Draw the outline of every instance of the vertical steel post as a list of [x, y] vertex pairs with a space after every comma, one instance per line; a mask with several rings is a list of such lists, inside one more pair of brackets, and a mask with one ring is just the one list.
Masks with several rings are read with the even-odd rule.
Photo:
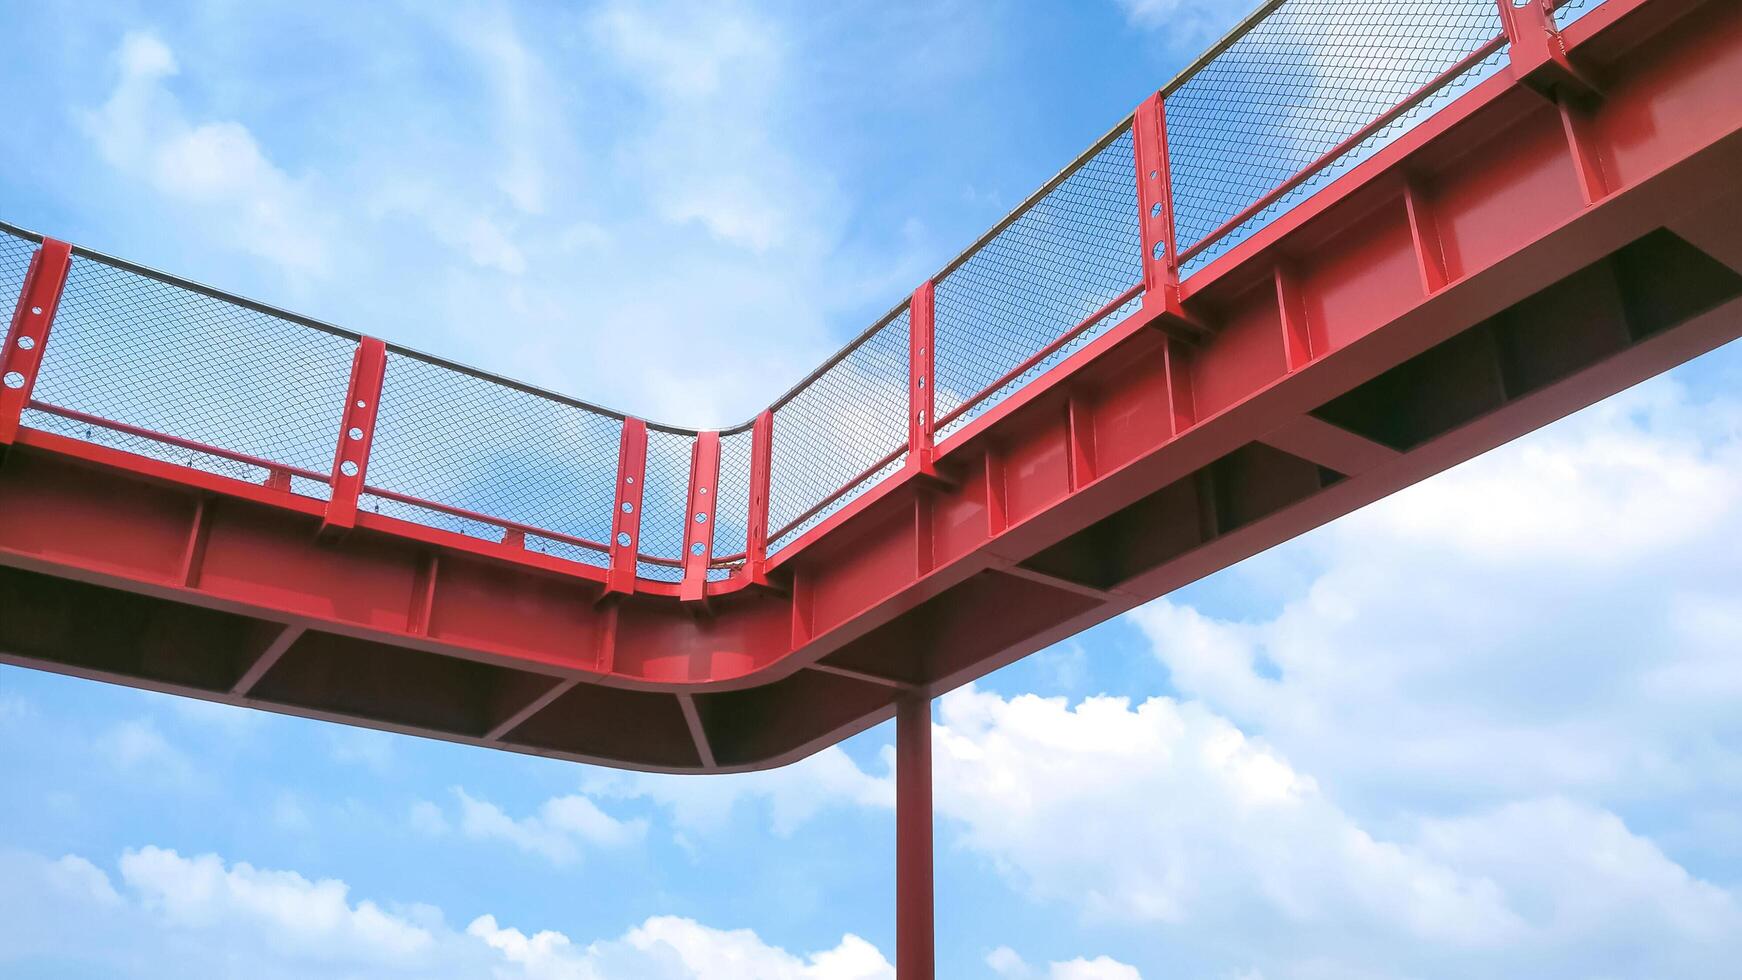
[[716, 511], [717, 487], [720, 462], [720, 437], [718, 431], [699, 432], [693, 447], [682, 559], [684, 564], [679, 598], [686, 602], [700, 601], [705, 597], [707, 576], [712, 557]]
[[363, 337], [355, 353], [331, 474], [331, 494], [322, 522], [322, 532], [344, 531], [354, 526], [361, 492], [364, 488], [386, 367], [386, 349], [383, 341], [369, 337]]
[[58, 305], [70, 267], [70, 245], [45, 237], [29, 263], [9, 330], [0, 349], [0, 450], [15, 441], [23, 411], [28, 406]]
[[646, 456], [648, 441], [646, 425], [642, 419], [630, 417], [624, 420], [620, 443], [606, 588], [606, 593], [632, 594], [635, 590]]
[[935, 953], [931, 723], [931, 700], [924, 693], [910, 692], [897, 702], [896, 772], [897, 794], [897, 927], [896, 954], [897, 980], [933, 980], [935, 973]]
[[1158, 92], [1145, 99], [1134, 114], [1133, 135], [1144, 273], [1143, 313], [1150, 319], [1166, 316], [1182, 320], [1186, 318], [1180, 299], [1178, 254], [1166, 133], [1164, 101]]
[[935, 291], [933, 282], [928, 280], [913, 292], [909, 306], [910, 347], [909, 354], [909, 449], [905, 466], [922, 474], [934, 474], [935, 384]]
[[1547, 0], [1526, 0], [1522, 4], [1509, 0], [1496, 0], [1507, 41], [1510, 70], [1518, 80], [1547, 95], [1553, 95], [1558, 91], [1575, 98], [1587, 98], [1597, 94], [1597, 87], [1571, 60]]
[[766, 567], [769, 523], [773, 410], [765, 410], [757, 416], [752, 429], [752, 455], [750, 477], [750, 495], [747, 528], [746, 571], [751, 585], [764, 585], [768, 583]]

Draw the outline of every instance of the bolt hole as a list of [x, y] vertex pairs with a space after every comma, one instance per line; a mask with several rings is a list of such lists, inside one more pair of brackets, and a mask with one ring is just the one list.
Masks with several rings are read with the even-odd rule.
[[699, 512], [695, 514], [695, 521], [699, 524], [704, 524], [707, 520], [707, 514], [704, 512]]
[[40, 306], [33, 306], [31, 309], [31, 313], [34, 315], [41, 315], [43, 311]]
[[362, 400], [358, 400], [356, 403], [356, 407], [360, 409], [368, 407], [366, 401]]
[[357, 475], [359, 471], [358, 465], [354, 461], [346, 460], [341, 463], [340, 468], [341, 473], [348, 477], [353, 477]]
[[25, 379], [22, 373], [14, 371], [6, 373], [3, 380], [4, 384], [7, 388], [16, 389], [22, 388], [25, 382]]
[[634, 507], [633, 503], [629, 501], [624, 501], [621, 506], [621, 510], [625, 513], [633, 513]]
[[707, 495], [709, 491], [707, 487], [702, 487], [698, 489], [700, 495]]
[[36, 345], [34, 338], [29, 336], [20, 336], [17, 341], [17, 346], [22, 350], [32, 350]]
[[632, 541], [631, 536], [626, 532], [620, 532], [617, 536], [616, 540], [618, 545], [626, 548], [630, 546]]
[[348, 438], [354, 441], [358, 441], [362, 439], [363, 435], [363, 431], [357, 427], [351, 427], [348, 432]]
[[1159, 175], [1159, 170], [1151, 170], [1149, 173], [1149, 179], [1157, 179]]
[[633, 485], [636, 479], [632, 476], [626, 476], [625, 479], [626, 484]]
[[1151, 217], [1160, 217], [1163, 209], [1161, 202], [1157, 202], [1151, 205]]

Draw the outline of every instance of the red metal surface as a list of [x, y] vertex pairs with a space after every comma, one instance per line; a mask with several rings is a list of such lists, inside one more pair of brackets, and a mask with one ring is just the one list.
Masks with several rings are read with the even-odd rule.
[[904, 980], [930, 980], [935, 974], [934, 912], [931, 701], [924, 696], [910, 695], [898, 699], [896, 764], [897, 798], [897, 976]]
[[[932, 696], [1387, 494], [1742, 334], [1742, 102], [1742, 8], [1692, 0], [1607, 0], [1561, 34], [1570, 61], [1602, 91], [1582, 94], [1503, 72], [1478, 85], [1178, 283], [1191, 332], [1154, 307], [1090, 335], [1092, 317], [1025, 359], [1007, 383], [1050, 356], [1061, 360], [935, 446], [933, 479], [908, 466], [834, 511], [768, 558], [771, 416], [753, 426], [745, 571], [701, 587], [687, 549], [682, 583], [636, 579], [647, 426], [624, 422], [607, 567], [525, 546], [532, 537], [600, 550], [583, 538], [428, 500], [418, 505], [503, 530], [504, 541], [362, 510], [349, 534], [317, 538], [329, 505], [287, 490], [292, 468], [273, 462], [264, 486], [25, 425], [0, 470], [0, 658], [17, 663], [276, 710], [558, 757], [674, 772], [745, 770], [788, 762], [895, 714], [902, 698]], [[1137, 157], [1165, 146], [1158, 109], [1152, 136], [1142, 110], [1133, 126]], [[710, 485], [699, 440], [690, 493]], [[88, 421], [149, 438], [150, 426]], [[1169, 236], [1142, 222], [1148, 248]], [[1168, 271], [1145, 262], [1145, 283]]]
[[[935, 388], [935, 292], [933, 282], [927, 281], [912, 294], [909, 306], [909, 335], [908, 422], [909, 429], [907, 467], [928, 476], [934, 474]], [[853, 479], [849, 485], [855, 484], [865, 477], [861, 474]], [[885, 464], [886, 460], [873, 465], [872, 472]]]
[[354, 356], [349, 385], [336, 444], [330, 483], [332, 492], [323, 521], [323, 530], [348, 529], [354, 526], [360, 494], [366, 483], [367, 472], [386, 366], [386, 346], [381, 340], [366, 337], [362, 339]]
[[705, 597], [707, 573], [711, 563], [716, 516], [715, 500], [717, 494], [720, 458], [720, 438], [718, 432], [704, 432], [698, 435], [693, 448], [683, 551], [684, 573], [681, 596], [684, 601], [699, 601]]
[[760, 587], [767, 585], [767, 548], [769, 537], [768, 525], [772, 436], [772, 411], [766, 410], [758, 414], [752, 429], [753, 441], [747, 526], [746, 569], [748, 584]]
[[1133, 132], [1144, 277], [1145, 315], [1183, 317], [1179, 298], [1179, 261], [1171, 193], [1172, 181], [1168, 157], [1164, 101], [1159, 91], [1143, 101], [1133, 116]]
[[66, 243], [45, 238], [28, 266], [4, 346], [0, 351], [0, 451], [15, 441], [23, 411], [29, 403], [70, 265], [70, 248]]
[[606, 588], [607, 593], [620, 594], [634, 593], [636, 586], [648, 439], [645, 421], [629, 417], [623, 424], [619, 453], [611, 540], [609, 544], [609, 566]]

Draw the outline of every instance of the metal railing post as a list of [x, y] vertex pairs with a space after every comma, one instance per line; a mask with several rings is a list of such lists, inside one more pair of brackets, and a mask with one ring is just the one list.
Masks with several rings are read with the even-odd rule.
[[1149, 319], [1168, 317], [1177, 320], [1187, 319], [1181, 303], [1178, 254], [1163, 96], [1158, 92], [1145, 99], [1136, 111], [1132, 122], [1143, 261], [1144, 284], [1143, 315]]
[[1553, 11], [1548, 0], [1496, 0], [1507, 41], [1510, 69], [1515, 78], [1544, 94], [1553, 97], [1557, 91], [1574, 98], [1586, 98], [1597, 94], [1597, 87], [1572, 61], [1554, 19]]
[[908, 424], [909, 430], [907, 467], [921, 474], [935, 474], [935, 284], [928, 280], [913, 292], [909, 306], [910, 347], [909, 354]]
[[693, 445], [684, 539], [682, 583], [680, 589], [680, 600], [688, 602], [699, 601], [705, 597], [708, 571], [711, 563], [717, 512], [716, 506], [720, 460], [720, 437], [717, 431], [699, 432]]
[[752, 454], [750, 474], [750, 493], [746, 543], [746, 572], [751, 585], [768, 585], [767, 563], [771, 475], [772, 425], [772, 410], [765, 410], [757, 416], [752, 429]]
[[363, 337], [355, 353], [331, 473], [331, 494], [322, 522], [322, 533], [344, 531], [354, 526], [360, 497], [365, 484], [386, 367], [386, 349], [383, 341], [369, 337]]
[[30, 260], [4, 346], [0, 351], [0, 452], [15, 441], [24, 409], [29, 405], [55, 315], [68, 275], [71, 260], [70, 245], [45, 237]]
[[606, 588], [606, 593], [633, 594], [636, 585], [645, 469], [648, 440], [646, 424], [640, 419], [631, 417], [624, 420], [620, 443]]

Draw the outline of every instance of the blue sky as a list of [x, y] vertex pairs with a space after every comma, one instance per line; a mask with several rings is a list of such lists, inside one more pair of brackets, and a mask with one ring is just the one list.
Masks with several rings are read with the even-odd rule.
[[[1742, 952], [1742, 651], [1742, 350], [1730, 348], [956, 692], [937, 706], [939, 973], [943, 976], [1062, 979], [1725, 975]], [[354, 4], [34, 4], [11, 13], [18, 44], [0, 72], [16, 99], [1, 135], [0, 218], [460, 360], [676, 423], [738, 422], [877, 316], [1173, 73], [1242, 10], [1205, 0], [1086, 0], [1082, 3]], [[226, 708], [0, 668], [0, 972], [9, 976], [884, 977], [894, 948], [888, 727], [771, 774], [686, 779], [623, 774]]]

